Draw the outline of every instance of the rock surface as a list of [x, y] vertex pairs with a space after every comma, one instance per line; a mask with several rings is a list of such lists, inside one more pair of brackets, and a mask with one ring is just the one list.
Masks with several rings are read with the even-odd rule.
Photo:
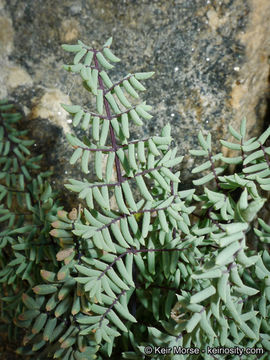
[[[93, 1], [87, 0], [72, 0], [54, 1], [32, 0], [28, 1], [0, 0], [0, 7], [0, 97], [8, 97], [23, 105], [28, 117], [29, 125], [37, 139], [37, 146], [47, 150], [45, 158], [48, 164], [55, 172], [55, 181], [61, 188], [67, 177], [81, 177], [66, 163], [70, 154], [63, 134], [69, 130], [68, 119], [59, 106], [63, 99], [67, 102], [69, 96], [72, 103], [85, 104], [89, 102], [88, 94], [79, 87], [80, 80], [61, 69], [63, 63], [71, 60], [60, 46], [63, 42], [74, 43], [79, 39], [94, 46], [102, 45], [111, 35], [115, 38], [111, 48], [123, 61], [112, 72], [115, 79], [129, 72], [155, 70], [155, 76], [145, 84], [148, 89], [144, 97], [153, 107], [153, 118], [140, 130], [140, 134], [157, 134], [166, 123], [171, 123], [175, 140], [182, 154], [187, 155], [183, 177], [188, 182], [193, 162], [188, 155], [188, 149], [197, 147], [197, 134], [200, 129], [205, 134], [211, 131], [216, 145], [219, 138], [227, 138], [228, 124], [233, 124], [237, 128], [243, 115], [247, 117], [249, 130], [254, 136], [262, 127], [267, 104], [270, 48], [270, 0], [194, 0], [176, 0], [172, 1], [154, 0]], [[43, 143], [50, 138], [50, 147]]]

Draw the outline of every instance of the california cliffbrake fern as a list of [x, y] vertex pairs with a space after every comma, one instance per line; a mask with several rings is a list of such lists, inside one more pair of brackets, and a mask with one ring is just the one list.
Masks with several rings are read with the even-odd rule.
[[[66, 70], [80, 74], [85, 88], [96, 97], [96, 109], [91, 111], [78, 105], [62, 105], [73, 117], [74, 128], [80, 125], [87, 135], [82, 139], [70, 134], [66, 136], [74, 151], [70, 160], [71, 165], [80, 160], [83, 173], [89, 174], [89, 162], [94, 158], [95, 182], [72, 180], [65, 187], [78, 194], [83, 203], [69, 213], [56, 207], [50, 199], [50, 188], [46, 186], [44, 198], [49, 204], [46, 215], [41, 215], [42, 186], [41, 179], [35, 187], [36, 204], [40, 228], [44, 227], [42, 241], [51, 244], [51, 238], [55, 238], [54, 246], [49, 245], [50, 253], [43, 251], [41, 258], [31, 257], [38, 236], [28, 236], [29, 228], [6, 217], [8, 234], [1, 232], [1, 272], [3, 291], [9, 291], [2, 301], [10, 301], [14, 295], [17, 302], [5, 311], [13, 313], [16, 325], [30, 329], [24, 339], [24, 348], [19, 349], [19, 353], [33, 355], [39, 359], [50, 357], [68, 360], [120, 358], [140, 360], [149, 357], [145, 353], [146, 346], [172, 348], [165, 353], [152, 352], [151, 357], [157, 359], [216, 359], [210, 349], [256, 349], [257, 354], [242, 355], [242, 359], [268, 359], [270, 347], [270, 327], [269, 323], [270, 299], [270, 258], [267, 245], [270, 241], [270, 226], [257, 216], [266, 201], [266, 192], [270, 190], [270, 147], [264, 146], [270, 134], [270, 127], [258, 138], [246, 139], [245, 120], [241, 123], [240, 134], [230, 126], [229, 130], [236, 143], [221, 141], [223, 146], [238, 153], [233, 157], [226, 157], [221, 153], [214, 155], [211, 149], [211, 134], [205, 138], [200, 132], [198, 138], [201, 149], [189, 151], [193, 155], [207, 158], [203, 164], [193, 169], [193, 173], [206, 172], [193, 184], [200, 187], [197, 195], [194, 189], [178, 191], [180, 172], [173, 169], [181, 164], [182, 158], [171, 144], [170, 126], [166, 125], [160, 135], [131, 141], [129, 131], [130, 122], [140, 126], [150, 118], [151, 107], [144, 102], [139, 102], [138, 92], [146, 90], [141, 83], [154, 73], [135, 73], [113, 83], [106, 71], [119, 59], [110, 51], [111, 38], [100, 51], [89, 47], [79, 41], [77, 45], [63, 45], [64, 49], [75, 54], [73, 64], [64, 66]], [[31, 271], [31, 277], [22, 277], [23, 270], [14, 271], [16, 261], [27, 265], [30, 259], [41, 274]], [[0, 196], [7, 199], [7, 209], [11, 209], [12, 203], [8, 194], [10, 184], [1, 185]], [[2, 150], [1, 161], [2, 171], [6, 173], [9, 168], [6, 164], [8, 151]], [[229, 164], [237, 164], [237, 172], [230, 176], [226, 170]], [[33, 207], [26, 198], [20, 202], [32, 213]], [[253, 250], [247, 243], [247, 233], [254, 239]], [[45, 219], [51, 220], [53, 229], [49, 233]], [[235, 359], [237, 353], [227, 353], [226, 359]], [[13, 260], [17, 253], [24, 256], [24, 260]], [[198, 348], [200, 353], [187, 353], [190, 348]], [[13, 187], [20, 186], [20, 180], [14, 180]], [[31, 192], [34, 186], [29, 185], [26, 189]], [[3, 207], [2, 214], [11, 213]], [[12, 256], [4, 250], [13, 249]], [[30, 220], [36, 225], [37, 216]], [[28, 281], [24, 289], [22, 279]], [[16, 140], [25, 146], [31, 144]], [[18, 139], [22, 134], [12, 135]], [[178, 353], [172, 352], [176, 346]], [[24, 293], [21, 300], [21, 287]], [[24, 174], [20, 163], [19, 169]]]
[[27, 132], [18, 130], [18, 122], [23, 116], [13, 104], [6, 101], [0, 101], [0, 198], [1, 202], [0, 209], [0, 290], [1, 298], [0, 303], [1, 317], [4, 333], [8, 327], [9, 340], [16, 338], [17, 327], [12, 326], [12, 321], [19, 326], [27, 326], [31, 321], [21, 316], [27, 296], [24, 291], [41, 281], [40, 270], [48, 261], [57, 266], [54, 238], [49, 235], [51, 220], [50, 216], [55, 215], [59, 208], [53, 200], [55, 196], [47, 180], [51, 172], [40, 172], [39, 162], [42, 156], [31, 157], [29, 148], [35, 141], [25, 139]]

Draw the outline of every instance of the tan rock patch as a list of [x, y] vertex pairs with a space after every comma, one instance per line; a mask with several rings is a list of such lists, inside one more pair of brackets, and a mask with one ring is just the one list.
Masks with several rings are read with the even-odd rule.
[[70, 42], [78, 39], [79, 33], [79, 24], [76, 20], [72, 19], [67, 19], [69, 20], [64, 20], [61, 25], [61, 27], [60, 38], [62, 42]]
[[1, 56], [10, 54], [13, 48], [14, 31], [11, 20], [1, 15], [0, 20], [0, 52]]
[[231, 102], [230, 100], [231, 106], [235, 109], [240, 109], [243, 105], [244, 97], [248, 95], [248, 88], [246, 84], [241, 84], [235, 83], [232, 87], [231, 98]]
[[[248, 60], [240, 69], [236, 63], [235, 71], [239, 71], [239, 79], [232, 87], [231, 98], [230, 103], [236, 112], [235, 118], [239, 125], [242, 118], [246, 116], [248, 121], [248, 129], [260, 129], [261, 125], [257, 123], [258, 119], [256, 115], [256, 108], [262, 99], [266, 99], [269, 94], [269, 84], [268, 80], [269, 72], [269, 68], [268, 57], [270, 49], [270, 37], [265, 35], [269, 32], [270, 8], [270, 4], [269, 0], [250, 0], [250, 4], [251, 10], [249, 16], [250, 17], [247, 29], [240, 36], [240, 40], [246, 49], [246, 55]], [[266, 107], [266, 100], [262, 105], [262, 114], [265, 113]]]
[[11, 88], [15, 88], [22, 85], [32, 85], [33, 82], [31, 77], [30, 76], [22, 67], [16, 66], [10, 66], [12, 67], [8, 67], [7, 72], [8, 73], [7, 78], [7, 86]]
[[39, 117], [44, 119], [48, 119], [63, 129], [64, 132], [70, 132], [70, 128], [67, 122], [69, 115], [61, 106], [61, 103], [70, 104], [69, 97], [63, 93], [58, 89], [47, 89], [44, 95], [39, 99], [35, 99], [35, 105], [32, 110], [30, 118], [35, 118]]
[[226, 18], [221, 18], [219, 17], [217, 12], [213, 9], [211, 9], [207, 12], [207, 16], [209, 23], [209, 24], [213, 31], [215, 31], [215, 30], [226, 22]]

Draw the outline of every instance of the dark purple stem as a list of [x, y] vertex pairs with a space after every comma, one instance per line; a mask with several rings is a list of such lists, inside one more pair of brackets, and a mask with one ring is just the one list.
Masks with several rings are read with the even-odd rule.
[[268, 155], [265, 150], [264, 146], [260, 143], [260, 147], [263, 152], [264, 156], [264, 157], [269, 168], [270, 168], [270, 163]]
[[[97, 152], [95, 151], [109, 152], [113, 152], [116, 150], [114, 149], [126, 148], [131, 144], [135, 144], [139, 142], [145, 142], [149, 140], [151, 138], [145, 138], [147, 139], [139, 140], [135, 140], [127, 142], [127, 144], [121, 145], [116, 145], [116, 148], [87, 148], [80, 146], [75, 146], [76, 148], [80, 148], [86, 151], [90, 151]], [[106, 119], [107, 121], [107, 118]]]
[[[120, 183], [119, 181], [114, 183], [108, 183], [94, 184], [87, 187], [89, 188], [109, 186], [120, 186], [123, 182], [131, 180], [135, 178], [136, 177], [150, 173], [155, 170], [162, 168], [162, 166], [158, 166], [158, 167], [150, 169], [145, 170], [139, 173], [134, 174], [133, 177], [122, 177], [122, 181]], [[177, 196], [179, 195], [174, 195]], [[161, 210], [160, 208], [159, 210]]]
[[102, 322], [105, 318], [107, 314], [111, 311], [113, 307], [118, 301], [120, 297], [126, 293], [126, 290], [123, 290], [114, 300], [112, 304], [110, 306], [105, 312], [100, 319], [99, 323], [99, 327], [101, 327]]
[[214, 163], [212, 158], [212, 154], [211, 151], [208, 151], [209, 156], [209, 160], [211, 164], [211, 168], [215, 179], [215, 181], [217, 185], [218, 189], [220, 189], [220, 185], [218, 179], [215, 169]]
[[106, 93], [107, 93], [113, 90], [116, 86], [121, 84], [126, 80], [130, 79], [132, 76], [131, 74], [130, 76], [128, 76], [120, 80], [112, 85], [111, 88], [110, 87], [107, 91], [106, 89]]
[[208, 217], [212, 223], [214, 223], [221, 231], [225, 232], [225, 229], [223, 228], [222, 227], [219, 223], [219, 222], [215, 220], [211, 217], [211, 213], [213, 206], [212, 207], [208, 209], [207, 214]]
[[130, 211], [130, 214], [122, 214], [108, 223], [97, 229], [95, 230], [98, 231], [102, 231], [102, 230], [107, 228], [110, 226], [123, 218], [127, 217], [130, 215], [145, 214], [143, 213], [150, 212], [156, 212], [162, 210], [166, 210], [170, 205], [169, 206], [161, 208], [157, 208], [147, 209], [136, 211]]
[[104, 276], [109, 269], [113, 267], [115, 263], [123, 257], [127, 255], [127, 254], [131, 254], [131, 253], [136, 255], [138, 253], [157, 252], [164, 252], [183, 251], [188, 249], [189, 248], [178, 249], [172, 248], [174, 249], [165, 249], [167, 248], [161, 249], [139, 249], [129, 248], [123, 253], [115, 258], [114, 261], [109, 264], [102, 272], [99, 276], [98, 279], [99, 280]]
[[[109, 127], [111, 139], [112, 147], [114, 150], [116, 155], [115, 158], [115, 164], [117, 175], [118, 182], [122, 183], [122, 176], [121, 172], [120, 161], [116, 153], [117, 150], [117, 146], [116, 139], [112, 125], [111, 126], [111, 122]], [[103, 92], [104, 103], [105, 109], [107, 116], [107, 121], [110, 121], [112, 118], [108, 101], [105, 97], [105, 88], [102, 80], [99, 74], [98, 77], [99, 85]], [[96, 51], [94, 54], [94, 59], [95, 65], [99, 72], [100, 72], [98, 61], [96, 55]]]

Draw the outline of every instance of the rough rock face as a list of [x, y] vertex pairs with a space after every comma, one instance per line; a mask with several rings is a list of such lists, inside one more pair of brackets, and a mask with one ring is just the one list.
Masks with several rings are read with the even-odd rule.
[[[168, 122], [172, 124], [174, 137], [182, 154], [188, 154], [188, 149], [197, 147], [197, 131], [202, 130], [205, 134], [210, 131], [215, 141], [221, 137], [226, 138], [228, 124], [233, 124], [237, 127], [242, 117], [246, 115], [250, 132], [255, 135], [261, 129], [267, 103], [270, 47], [270, 0], [176, 0], [172, 1], [154, 0], [101, 0], [97, 1], [83, 0], [44, 1], [40, 0], [21, 1], [11, 0], [0, 0], [0, 97], [8, 96], [23, 105], [29, 119], [29, 125], [34, 131], [38, 144], [48, 138], [53, 139], [51, 146], [42, 145], [47, 149], [46, 160], [55, 172], [57, 181], [61, 187], [66, 177], [80, 176], [72, 173], [67, 163], [68, 153], [63, 133], [70, 131], [68, 119], [58, 105], [70, 99], [73, 103], [84, 104], [89, 103], [89, 95], [79, 86], [80, 80], [61, 69], [62, 64], [69, 61], [69, 57], [60, 47], [60, 43], [74, 43], [79, 39], [94, 46], [103, 44], [108, 37], [114, 36], [112, 47], [123, 62], [112, 71], [115, 79], [129, 72], [155, 70], [155, 77], [145, 83], [148, 90], [144, 96], [153, 107], [153, 119], [141, 129], [141, 134], [156, 134]], [[183, 171], [183, 178], [189, 180], [192, 162], [187, 155], [186, 165], [188, 170]]]

